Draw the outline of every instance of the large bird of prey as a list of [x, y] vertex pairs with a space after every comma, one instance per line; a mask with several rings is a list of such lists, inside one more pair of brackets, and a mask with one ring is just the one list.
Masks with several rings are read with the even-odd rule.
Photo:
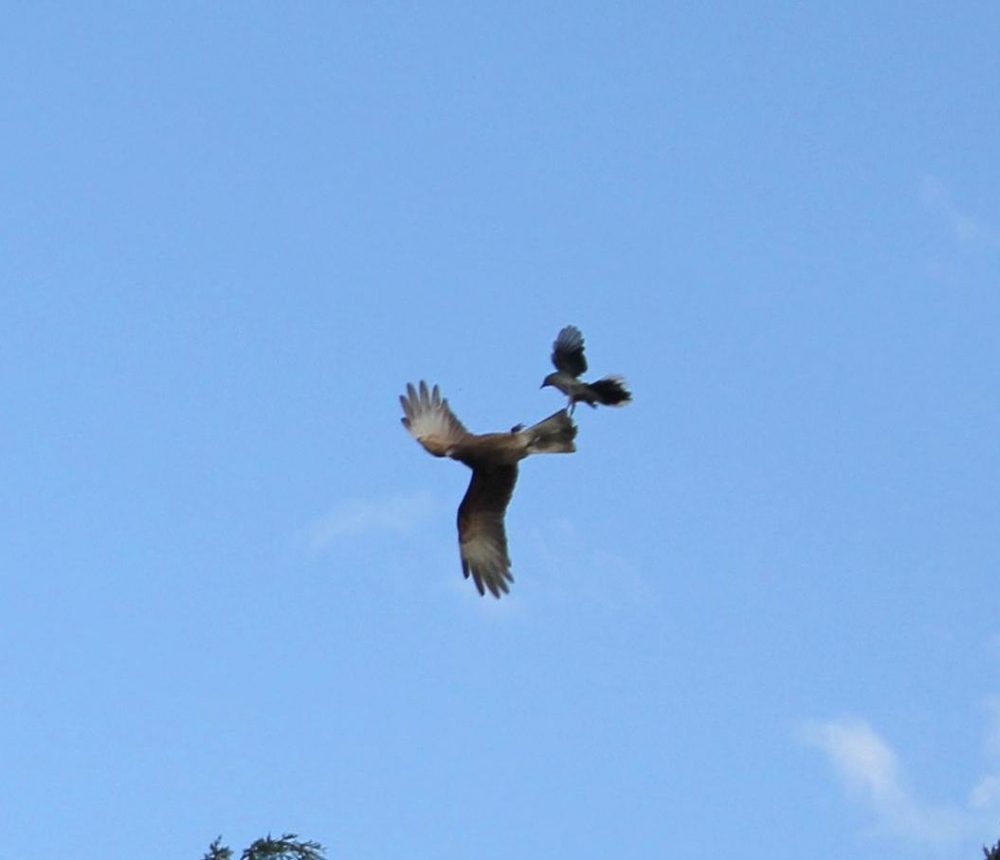
[[437, 385], [430, 389], [423, 380], [417, 389], [413, 384], [407, 384], [407, 395], [399, 397], [405, 416], [401, 422], [423, 447], [434, 456], [456, 459], [472, 469], [471, 481], [458, 510], [457, 520], [462, 568], [466, 579], [471, 575], [481, 596], [487, 589], [496, 598], [509, 591], [508, 583], [513, 581], [507, 547], [504, 517], [517, 480], [519, 461], [534, 453], [570, 453], [576, 450], [574, 441], [577, 429], [565, 408], [531, 427], [514, 426], [511, 431], [478, 435], [468, 431], [451, 411], [447, 399], [442, 398]]
[[570, 414], [574, 410], [577, 402], [584, 402], [596, 409], [597, 404], [619, 406], [631, 401], [632, 396], [622, 376], [607, 376], [590, 384], [578, 379], [589, 368], [584, 352], [584, 339], [581, 332], [577, 327], [570, 325], [562, 328], [554, 342], [551, 360], [557, 371], [546, 376], [541, 387], [553, 386], [568, 396]]

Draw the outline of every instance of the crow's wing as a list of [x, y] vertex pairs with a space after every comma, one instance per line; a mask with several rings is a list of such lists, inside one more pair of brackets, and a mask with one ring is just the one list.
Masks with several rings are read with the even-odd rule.
[[584, 339], [579, 329], [571, 325], [563, 328], [559, 333], [553, 345], [551, 360], [556, 369], [577, 378], [586, 371], [588, 366], [584, 353]]
[[421, 380], [418, 391], [411, 383], [407, 383], [407, 395], [399, 397], [405, 416], [401, 422], [424, 448], [433, 455], [440, 457], [446, 456], [457, 445], [469, 439], [471, 435], [450, 409], [447, 399], [441, 397], [438, 386], [434, 385], [430, 391], [425, 381]]
[[507, 465], [480, 465], [474, 468], [471, 481], [458, 511], [458, 529], [463, 573], [467, 579], [471, 575], [480, 594], [484, 594], [486, 589], [497, 598], [508, 591], [508, 582], [513, 582], [508, 554], [504, 518], [506, 509], [511, 499], [518, 475], [517, 464]]

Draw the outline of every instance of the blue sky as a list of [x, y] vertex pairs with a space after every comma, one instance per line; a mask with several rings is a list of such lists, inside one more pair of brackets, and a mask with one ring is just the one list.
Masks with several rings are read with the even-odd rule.
[[[197, 858], [218, 833], [237, 848], [265, 833], [292, 830], [328, 845], [330, 858], [717, 858], [962, 858], [1000, 837], [1000, 632], [997, 628], [1000, 269], [1000, 11], [994, 3], [832, 4], [144, 4], [8, 4], [0, 17], [0, 349], [4, 491], [0, 496], [0, 817], [7, 856]], [[485, 432], [540, 419], [562, 403], [542, 382], [554, 334], [568, 322], [584, 330], [593, 374], [625, 373], [636, 399], [624, 410], [578, 410], [578, 453], [527, 461], [507, 518], [516, 585], [505, 600], [481, 599], [461, 576], [453, 517], [469, 476], [461, 465], [428, 457], [400, 427], [398, 397], [408, 380], [437, 382], [469, 428]]]

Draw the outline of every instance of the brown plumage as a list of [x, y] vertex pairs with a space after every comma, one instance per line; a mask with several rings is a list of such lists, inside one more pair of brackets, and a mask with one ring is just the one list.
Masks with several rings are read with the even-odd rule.
[[553, 345], [551, 360], [557, 371], [546, 376], [541, 387], [553, 386], [568, 396], [570, 414], [574, 410], [577, 402], [584, 402], [596, 409], [597, 404], [619, 406], [631, 401], [632, 396], [622, 376], [608, 376], [589, 384], [579, 379], [588, 367], [584, 351], [584, 339], [578, 327], [570, 325], [560, 331]]
[[508, 582], [514, 582], [507, 547], [504, 517], [517, 480], [519, 461], [534, 453], [572, 453], [577, 429], [565, 408], [529, 428], [514, 427], [511, 431], [478, 435], [469, 432], [456, 417], [436, 385], [431, 389], [422, 380], [417, 389], [413, 384], [407, 384], [407, 395], [399, 397], [405, 416], [401, 422], [424, 448], [434, 456], [455, 458], [472, 469], [472, 478], [459, 508], [457, 520], [463, 573], [467, 579], [471, 575], [480, 594], [488, 590], [497, 598], [509, 590]]

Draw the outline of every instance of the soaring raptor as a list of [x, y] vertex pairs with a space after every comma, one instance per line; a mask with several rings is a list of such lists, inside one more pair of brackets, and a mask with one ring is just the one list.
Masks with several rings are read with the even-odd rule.
[[504, 517], [517, 480], [519, 461], [534, 453], [570, 453], [575, 451], [576, 426], [565, 409], [526, 429], [519, 425], [506, 432], [477, 435], [469, 432], [455, 416], [436, 385], [431, 390], [422, 380], [417, 389], [413, 384], [407, 384], [407, 395], [399, 397], [405, 416], [401, 422], [423, 447], [434, 456], [455, 458], [472, 469], [471, 481], [459, 508], [457, 520], [462, 568], [466, 579], [471, 575], [481, 596], [487, 588], [493, 596], [498, 598], [509, 590], [508, 583], [513, 581], [507, 547]]
[[568, 396], [570, 414], [575, 408], [576, 403], [582, 401], [595, 408], [597, 404], [617, 406], [631, 401], [632, 396], [622, 376], [607, 376], [589, 384], [578, 378], [587, 370], [588, 366], [584, 351], [584, 339], [578, 327], [568, 325], [560, 331], [554, 343], [551, 359], [557, 371], [546, 376], [541, 387], [553, 386]]

